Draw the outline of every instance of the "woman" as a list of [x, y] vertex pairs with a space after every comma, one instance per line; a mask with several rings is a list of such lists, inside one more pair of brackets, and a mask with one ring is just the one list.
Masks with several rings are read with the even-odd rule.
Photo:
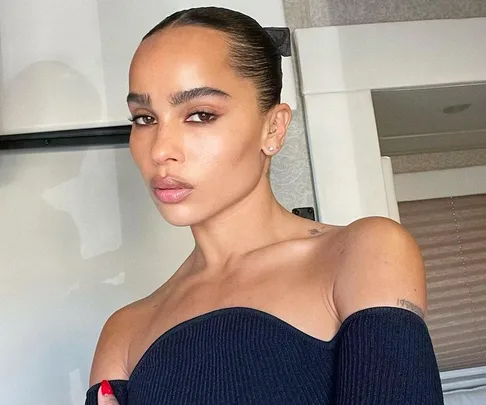
[[321, 224], [294, 216], [278, 204], [271, 191], [269, 173], [271, 158], [281, 149], [291, 117], [290, 107], [279, 102], [282, 83], [281, 56], [268, 34], [253, 19], [233, 11], [214, 7], [186, 10], [172, 15], [155, 27], [143, 40], [131, 64], [128, 103], [132, 116], [131, 151], [161, 215], [175, 226], [190, 226], [196, 242], [194, 251], [168, 281], [153, 294], [116, 312], [107, 322], [101, 334], [93, 362], [87, 404], [161, 404], [442, 404], [442, 395], [437, 365], [424, 319], [426, 308], [424, 268], [420, 253], [412, 238], [397, 223], [381, 218], [363, 218], [343, 228]]

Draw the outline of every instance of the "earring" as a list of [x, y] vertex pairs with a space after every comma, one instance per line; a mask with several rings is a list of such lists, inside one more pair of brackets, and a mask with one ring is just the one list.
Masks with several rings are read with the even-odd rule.
[[272, 152], [276, 149], [272, 146], [270, 146], [269, 149], [270, 152]]

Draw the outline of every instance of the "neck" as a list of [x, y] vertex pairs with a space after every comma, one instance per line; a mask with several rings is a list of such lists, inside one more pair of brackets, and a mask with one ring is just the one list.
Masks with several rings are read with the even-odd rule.
[[288, 239], [290, 229], [288, 225], [292, 222], [294, 215], [290, 213], [277, 202], [271, 190], [268, 178], [263, 177], [256, 188], [248, 195], [238, 202], [217, 215], [199, 224], [192, 226], [192, 231], [196, 242], [196, 246], [192, 256], [194, 268], [223, 270], [232, 262], [252, 251]]

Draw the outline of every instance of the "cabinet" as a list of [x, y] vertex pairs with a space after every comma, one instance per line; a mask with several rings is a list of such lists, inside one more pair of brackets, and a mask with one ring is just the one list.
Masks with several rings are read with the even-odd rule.
[[[156, 24], [175, 11], [189, 7], [209, 5], [206, 1], [174, 0], [42, 0], [22, 0], [10, 1], [2, 0], [0, 18], [0, 135], [124, 125], [128, 114], [125, 100], [128, 87], [128, 69], [131, 58], [142, 37]], [[264, 26], [283, 27], [285, 23], [282, 0], [219, 0], [209, 4], [235, 9], [252, 16]], [[290, 58], [284, 58], [284, 85], [283, 100], [295, 108], [295, 87], [293, 70]]]

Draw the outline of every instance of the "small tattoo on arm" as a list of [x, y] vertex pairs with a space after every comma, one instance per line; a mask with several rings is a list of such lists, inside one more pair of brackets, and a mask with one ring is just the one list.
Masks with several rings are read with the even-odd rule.
[[322, 233], [319, 230], [315, 229], [311, 229], [310, 231], [309, 229], [309, 234], [312, 235], [316, 235]]
[[397, 299], [397, 306], [399, 306], [403, 308], [405, 308], [415, 313], [421, 317], [423, 320], [424, 318], [424, 312], [420, 307], [413, 303], [407, 300], [403, 299]]

